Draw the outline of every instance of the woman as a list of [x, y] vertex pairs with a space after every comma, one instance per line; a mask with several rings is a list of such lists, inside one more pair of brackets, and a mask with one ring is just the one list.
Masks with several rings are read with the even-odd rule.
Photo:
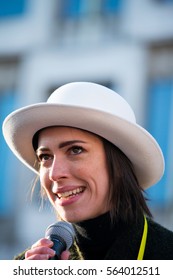
[[[130, 106], [121, 96], [109, 89], [98, 84], [83, 82], [66, 84], [53, 92], [46, 103], [40, 103], [28, 106], [18, 110], [9, 115], [4, 122], [3, 131], [6, 142], [18, 158], [27, 166], [39, 175], [42, 188], [56, 211], [59, 219], [72, 223], [76, 233], [75, 242], [69, 250], [62, 253], [61, 259], [173, 259], [173, 233], [154, 222], [143, 195], [145, 190], [160, 180], [164, 171], [164, 160], [160, 147], [152, 136], [144, 129], [136, 123], [134, 114]], [[51, 241], [44, 237], [23, 253], [16, 259], [49, 259], [55, 255]]]

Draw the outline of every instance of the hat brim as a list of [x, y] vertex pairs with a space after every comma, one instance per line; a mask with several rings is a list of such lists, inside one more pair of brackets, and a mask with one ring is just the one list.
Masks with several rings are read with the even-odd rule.
[[15, 155], [28, 167], [35, 172], [38, 173], [38, 168], [35, 164], [36, 158], [32, 143], [33, 136], [40, 129], [51, 126], [68, 126], [83, 129], [94, 133], [103, 137], [111, 142], [124, 152], [125, 155], [129, 158], [133, 165], [138, 180], [141, 187], [145, 189], [153, 185], [160, 180], [164, 171], [164, 159], [160, 147], [152, 136], [145, 129], [138, 125], [112, 114], [89, 108], [85, 108], [77, 106], [42, 103], [35, 105], [31, 105], [15, 111], [8, 116], [4, 122], [3, 127], [3, 133], [7, 143]]

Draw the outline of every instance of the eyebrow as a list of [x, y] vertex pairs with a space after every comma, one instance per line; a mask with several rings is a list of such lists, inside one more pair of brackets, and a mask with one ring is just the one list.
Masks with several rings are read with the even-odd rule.
[[77, 143], [87, 143], [85, 141], [79, 140], [69, 140], [71, 141], [66, 141], [59, 144], [59, 148], [61, 148]]
[[[60, 147], [60, 149], [65, 147], [68, 146], [78, 143], [87, 143], [85, 141], [79, 140], [71, 140], [69, 141], [65, 141], [59, 144], [58, 147], [59, 149]], [[36, 150], [36, 154], [40, 151], [45, 152], [43, 151], [47, 151], [50, 149], [46, 147], [41, 147]]]

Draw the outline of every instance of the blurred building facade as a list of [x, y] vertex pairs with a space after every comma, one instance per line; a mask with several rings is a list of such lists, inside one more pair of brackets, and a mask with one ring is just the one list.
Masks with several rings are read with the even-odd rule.
[[[100, 83], [114, 89], [128, 101], [134, 110], [139, 123], [149, 130], [158, 141], [163, 150], [166, 164], [166, 170], [162, 180], [146, 192], [155, 219], [168, 228], [173, 229], [173, 128], [172, 122], [173, 118], [173, 0], [56, 0], [12, 0], [6, 1], [0, 0], [0, 125], [6, 115], [15, 109], [37, 102], [45, 101], [52, 91], [65, 83], [75, 81], [90, 81]], [[32, 201], [30, 201], [30, 192], [34, 179], [34, 175], [16, 159], [6, 145], [1, 132], [0, 137], [1, 156], [0, 161], [0, 228], [1, 232], [0, 245], [0, 259], [12, 259], [14, 255], [33, 243], [44, 235], [45, 228], [51, 223], [55, 221], [55, 216], [48, 203], [40, 210], [42, 203], [39, 198], [39, 185]]]

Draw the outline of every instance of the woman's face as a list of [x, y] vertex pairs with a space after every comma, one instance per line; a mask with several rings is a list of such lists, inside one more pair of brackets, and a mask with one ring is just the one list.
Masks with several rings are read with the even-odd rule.
[[44, 188], [50, 201], [62, 219], [71, 222], [76, 222], [96, 217], [108, 211], [109, 209], [108, 200], [109, 182], [104, 148], [101, 139], [94, 134], [78, 129], [67, 127], [52, 127], [42, 130], [39, 135], [37, 154], [40, 164], [40, 179], [42, 187]]

